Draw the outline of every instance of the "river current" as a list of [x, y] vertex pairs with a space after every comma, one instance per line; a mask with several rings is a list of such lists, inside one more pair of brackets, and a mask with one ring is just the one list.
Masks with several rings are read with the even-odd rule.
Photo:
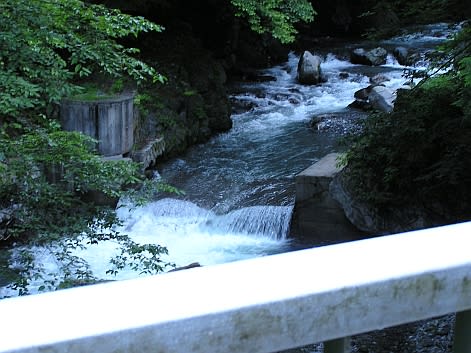
[[[295, 176], [328, 153], [343, 151], [338, 139], [343, 135], [337, 131], [318, 131], [311, 128], [309, 122], [313, 116], [329, 113], [338, 113], [348, 116], [354, 113], [348, 106], [354, 99], [354, 92], [368, 86], [370, 77], [380, 73], [390, 79], [383, 84], [393, 88], [401, 86], [406, 80], [403, 67], [390, 54], [385, 65], [374, 68], [351, 64], [345, 53], [356, 47], [367, 47], [368, 43], [345, 43], [334, 48], [318, 50], [305, 48], [323, 58], [321, 69], [326, 82], [310, 86], [297, 84], [296, 77], [299, 54], [290, 53], [287, 63], [260, 71], [260, 75], [271, 76], [272, 80], [267, 82], [235, 83], [230, 87], [230, 98], [236, 106], [247, 106], [245, 111], [236, 110], [232, 116], [233, 128], [228, 132], [212, 138], [208, 143], [192, 147], [185, 155], [157, 166], [155, 176], [186, 192], [183, 196], [167, 195], [144, 206], [130, 209], [124, 205], [117, 210], [124, 223], [122, 231], [131, 235], [133, 240], [144, 243], [155, 243], [167, 247], [170, 254], [162, 258], [180, 267], [197, 261], [204, 266], [293, 250], [300, 246], [290, 235], [290, 221], [294, 203]], [[104, 273], [110, 268], [109, 259], [117, 251], [114, 242], [106, 242], [75, 253], [88, 261], [95, 276], [106, 279], [122, 279], [136, 277], [137, 273], [131, 270], [122, 270], [115, 278]], [[444, 40], [451, 32], [446, 24], [430, 26], [420, 33], [394, 38], [380, 44], [391, 52], [394, 47], [423, 48], [422, 53]], [[53, 271], [55, 260], [46, 255], [46, 249], [37, 249], [37, 258]], [[427, 63], [419, 60], [416, 67], [424, 70]]]

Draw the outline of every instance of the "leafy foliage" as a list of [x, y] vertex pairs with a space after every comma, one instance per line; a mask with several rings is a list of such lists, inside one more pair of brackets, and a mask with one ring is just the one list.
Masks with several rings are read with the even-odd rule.
[[[29, 280], [42, 278], [44, 282], [40, 290], [55, 288], [64, 280], [89, 280], [93, 278], [85, 261], [73, 255], [73, 250], [82, 247], [84, 243], [95, 244], [101, 241], [115, 241], [121, 249], [122, 255], [110, 262], [119, 269], [129, 266], [144, 273], [155, 273], [164, 269], [168, 264], [161, 261], [158, 255], [168, 253], [165, 248], [151, 244], [136, 244], [127, 236], [115, 230], [121, 223], [116, 214], [115, 208], [88, 201], [88, 197], [91, 192], [98, 192], [111, 199], [126, 196], [134, 196], [134, 200], [142, 201], [143, 195], [151, 196], [158, 191], [175, 191], [175, 189], [164, 184], [156, 185], [143, 179], [138, 164], [124, 161], [104, 161], [93, 152], [94, 140], [77, 132], [66, 132], [51, 128], [34, 131], [23, 135], [15, 140], [1, 138], [0, 161], [0, 205], [10, 210], [9, 221], [0, 236], [0, 240], [13, 240], [20, 244], [28, 244], [28, 249], [21, 250], [17, 256], [17, 262], [21, 264], [19, 272], [20, 276], [13, 288], [18, 289], [20, 294], [26, 294]], [[30, 250], [31, 246], [46, 247], [60, 262], [60, 276], [52, 277], [39, 268]], [[133, 187], [130, 192], [125, 190], [138, 183], [145, 189], [141, 193]]]
[[[2, 227], [0, 231], [0, 248], [6, 248], [13, 243], [26, 248], [14, 247], [18, 278], [11, 287], [26, 295], [29, 282], [33, 280], [43, 281], [38, 290], [50, 290], [60, 287], [63, 282], [95, 280], [86, 262], [72, 253], [85, 244], [95, 244], [101, 241], [115, 241], [124, 253], [129, 252], [133, 256], [120, 258], [119, 267], [130, 266], [146, 273], [155, 273], [167, 266], [158, 257], [168, 250], [157, 245], [135, 243], [127, 236], [115, 230], [121, 224], [111, 203], [124, 195], [132, 195], [142, 201], [145, 197], [135, 188], [138, 184], [149, 196], [160, 190], [175, 192], [174, 188], [161, 184], [156, 185], [144, 179], [137, 164], [125, 161], [105, 162], [94, 152], [95, 141], [78, 133], [60, 131], [54, 120], [53, 108], [62, 98], [84, 91], [79, 84], [88, 77], [111, 77], [122, 90], [124, 80], [161, 82], [165, 80], [155, 69], [139, 59], [139, 49], [124, 47], [124, 39], [137, 37], [140, 32], [161, 31], [161, 27], [141, 17], [126, 15], [117, 10], [76, 0], [2, 0], [0, 4], [0, 152], [0, 208]], [[47, 249], [58, 260], [59, 272], [51, 275], [35, 261], [32, 249], [37, 246]], [[108, 202], [90, 202], [91, 194], [97, 194]]]
[[443, 54], [442, 61], [448, 65], [449, 72], [425, 80], [412, 91], [399, 93], [392, 114], [375, 114], [367, 120], [363, 134], [353, 138], [353, 144], [346, 156], [347, 171], [352, 188], [359, 197], [378, 208], [405, 205], [412, 205], [431, 210], [436, 214], [453, 214], [456, 220], [466, 219], [471, 216], [469, 190], [471, 183], [471, 119], [469, 76], [471, 72], [469, 67], [470, 43], [469, 29], [465, 29], [454, 41], [450, 42]]
[[303, 0], [264, 0], [260, 1], [254, 0], [231, 0], [232, 5], [237, 9], [237, 16], [245, 16], [253, 30], [260, 33], [270, 32], [274, 38], [278, 39], [283, 43], [293, 42], [296, 31], [293, 24], [300, 21], [309, 22], [313, 20], [315, 13], [309, 1]]
[[163, 77], [152, 68], [135, 57], [139, 49], [125, 47], [116, 40], [128, 36], [136, 36], [143, 31], [162, 31], [161, 27], [148, 21], [141, 17], [133, 17], [103, 6], [86, 4], [78, 0], [5, 0], [0, 3], [0, 77], [2, 84], [0, 91], [0, 114], [5, 116], [18, 116], [27, 109], [35, 108], [44, 110], [46, 106], [80, 89], [72, 80], [87, 77], [98, 72], [114, 76], [125, 74], [139, 81], [149, 76], [156, 81], [163, 81]]

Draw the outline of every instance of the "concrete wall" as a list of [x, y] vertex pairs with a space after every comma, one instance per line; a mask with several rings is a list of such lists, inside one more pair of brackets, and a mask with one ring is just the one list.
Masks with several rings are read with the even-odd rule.
[[94, 138], [98, 141], [97, 149], [100, 154], [106, 156], [120, 155], [125, 154], [131, 151], [134, 142], [133, 135], [133, 126], [134, 122], [133, 111], [133, 95], [124, 95], [112, 99], [108, 99], [91, 101], [65, 100], [61, 101], [61, 123], [64, 130], [81, 132]]
[[296, 176], [296, 197], [294, 211], [292, 221], [291, 234], [299, 237], [313, 239], [328, 243], [356, 239], [364, 234], [353, 226], [346, 217], [343, 210], [337, 201], [332, 198], [329, 190], [330, 184], [333, 178], [341, 169], [337, 167], [337, 153], [332, 153], [327, 155], [317, 162]]

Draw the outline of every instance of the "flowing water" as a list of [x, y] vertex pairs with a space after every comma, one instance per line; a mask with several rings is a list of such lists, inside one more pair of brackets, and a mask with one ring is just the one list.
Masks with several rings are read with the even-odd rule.
[[[260, 72], [261, 75], [271, 76], [273, 81], [257, 83], [236, 83], [231, 86], [231, 98], [235, 107], [245, 106], [245, 110], [233, 114], [233, 128], [228, 132], [215, 137], [206, 144], [193, 147], [183, 156], [158, 166], [155, 176], [186, 192], [181, 198], [171, 195], [131, 210], [124, 206], [119, 209], [119, 215], [124, 221], [123, 231], [131, 235], [136, 242], [159, 244], [168, 248], [169, 255], [163, 258], [181, 267], [193, 262], [209, 265], [292, 250], [300, 246], [289, 237], [289, 225], [294, 202], [295, 176], [328, 153], [341, 150], [338, 131], [316, 131], [309, 127], [310, 118], [319, 114], [338, 113], [354, 117], [353, 111], [346, 107], [353, 101], [354, 92], [369, 85], [369, 77], [381, 73], [390, 78], [384, 85], [397, 88], [407, 80], [403, 77], [404, 68], [390, 55], [386, 65], [374, 68], [351, 64], [343, 53], [360, 44], [350, 43], [326, 50], [310, 50], [324, 58], [321, 68], [327, 82], [312, 86], [299, 85], [296, 81], [298, 54], [291, 53], [286, 63]], [[387, 47], [404, 46], [416, 49], [419, 42], [424, 51], [442, 41], [448, 33], [445, 25], [430, 27], [429, 34], [413, 35], [394, 38], [382, 44]], [[110, 268], [108, 260], [116, 251], [114, 242], [107, 242], [76, 253], [88, 261], [97, 278], [111, 278], [104, 273]], [[125, 269], [118, 274], [118, 279], [136, 277], [137, 273]], [[418, 66], [426, 67], [424, 62], [419, 62]]]

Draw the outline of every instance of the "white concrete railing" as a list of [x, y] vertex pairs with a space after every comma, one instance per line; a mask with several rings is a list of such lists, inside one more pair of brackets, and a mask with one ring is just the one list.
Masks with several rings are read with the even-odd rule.
[[[238, 352], [251, 353], [272, 352], [322, 341], [331, 341], [332, 350], [342, 351], [342, 341], [337, 339], [378, 329], [455, 312], [462, 312], [456, 321], [470, 323], [471, 291], [471, 222], [450, 226], [311, 249], [214, 266], [210, 266], [133, 280], [116, 282], [0, 301], [0, 352], [74, 352], [99, 353], [116, 352], [189, 353]], [[470, 352], [470, 326], [457, 327], [456, 352]]]

